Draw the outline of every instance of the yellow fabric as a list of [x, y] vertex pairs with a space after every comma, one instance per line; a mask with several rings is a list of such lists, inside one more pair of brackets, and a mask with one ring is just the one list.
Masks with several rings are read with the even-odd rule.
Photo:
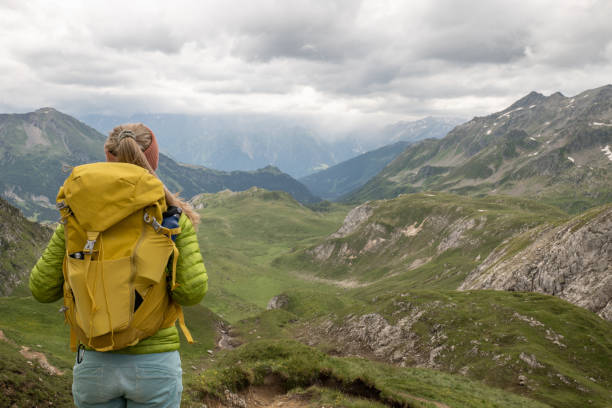
[[[179, 320], [182, 328], [185, 324], [180, 306], [172, 302], [168, 292], [165, 272], [169, 257], [173, 254], [172, 273], [172, 287], [174, 287], [178, 250], [169, 236], [181, 230], [161, 227], [162, 214], [166, 207], [163, 185], [157, 178], [138, 166], [122, 163], [96, 163], [76, 167], [59, 191], [57, 200], [65, 225], [64, 299], [66, 308], [66, 319], [71, 326], [71, 338], [76, 337], [78, 341], [98, 351], [118, 350], [134, 344]], [[136, 292], [143, 298], [140, 306], [134, 312]]]
[[[100, 162], [75, 167], [63, 187], [63, 193], [66, 203], [85, 231], [104, 231], [129, 215], [164, 198], [163, 184], [146, 170], [138, 166], [125, 163], [114, 163]], [[161, 213], [157, 219], [161, 221]]]

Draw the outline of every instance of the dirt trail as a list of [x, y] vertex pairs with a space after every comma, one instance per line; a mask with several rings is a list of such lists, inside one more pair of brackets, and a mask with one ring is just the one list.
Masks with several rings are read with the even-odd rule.
[[336, 280], [318, 277], [305, 274], [295, 271], [290, 273], [300, 279], [306, 281], [326, 284], [335, 286], [346, 289], [358, 288], [370, 286], [374, 282], [364, 283], [349, 279], [345, 280]]
[[[65, 373], [49, 363], [45, 355], [41, 352], [31, 351], [29, 347], [24, 346], [20, 346], [21, 348], [20, 353], [30, 364], [32, 360], [36, 360], [41, 367], [51, 375], [57, 375], [61, 376]], [[0, 341], [4, 341], [12, 345], [16, 345], [16, 343], [7, 337], [5, 335], [1, 329], [0, 332]]]
[[33, 360], [37, 360], [40, 366], [50, 374], [53, 375], [60, 375], [60, 376], [64, 374], [64, 372], [58, 369], [49, 363], [46, 357], [43, 353], [34, 351], [30, 351], [29, 347], [21, 346], [20, 354], [29, 361]]

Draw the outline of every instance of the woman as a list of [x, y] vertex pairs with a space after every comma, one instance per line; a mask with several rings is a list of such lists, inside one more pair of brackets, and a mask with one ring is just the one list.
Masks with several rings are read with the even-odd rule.
[[[179, 407], [182, 390], [182, 371], [178, 350], [180, 345], [177, 327], [173, 326], [162, 329], [132, 346], [110, 352], [84, 351], [82, 358], [78, 358], [73, 371], [73, 396], [78, 408], [101, 407]], [[171, 293], [172, 300], [183, 306], [195, 305], [201, 301], [207, 290], [207, 276], [200, 252], [194, 227], [199, 221], [199, 217], [189, 205], [171, 193], [164, 186], [166, 205], [178, 207], [183, 210], [178, 223], [182, 232], [174, 239], [179, 252], [176, 270], [176, 287]], [[158, 146], [153, 132], [142, 124], [126, 124], [117, 127], [111, 132], [104, 145], [107, 161], [130, 163], [144, 168], [155, 176], [159, 158]], [[64, 225], [59, 225], [42, 256], [31, 272], [29, 286], [35, 298], [41, 302], [54, 302], [62, 297], [64, 280], [62, 269], [65, 253]]]

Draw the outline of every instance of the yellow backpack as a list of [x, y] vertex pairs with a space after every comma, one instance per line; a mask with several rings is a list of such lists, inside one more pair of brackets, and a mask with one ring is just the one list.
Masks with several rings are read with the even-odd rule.
[[[64, 289], [64, 308], [66, 320], [71, 325], [71, 349], [75, 352], [78, 342], [98, 351], [118, 350], [132, 345], [154, 334], [160, 329], [174, 325], [177, 319], [189, 343], [194, 342], [185, 325], [181, 307], [169, 296], [169, 289], [174, 290], [178, 251], [170, 236], [180, 232], [180, 228], [170, 229], [162, 227], [162, 215], [166, 208], [164, 189], [160, 180], [141, 167], [125, 163], [94, 163], [75, 167], [59, 191], [56, 204], [62, 216], [62, 222], [65, 226]], [[171, 281], [167, 282], [166, 268], [172, 255]]]

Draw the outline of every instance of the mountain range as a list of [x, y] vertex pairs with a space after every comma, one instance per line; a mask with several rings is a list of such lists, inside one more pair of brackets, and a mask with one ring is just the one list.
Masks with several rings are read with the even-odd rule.
[[453, 192], [463, 194], [502, 194], [533, 197], [575, 212], [612, 201], [611, 167], [612, 163], [612, 84], [583, 92], [573, 97], [566, 97], [558, 92], [548, 96], [532, 92], [502, 111], [482, 117], [477, 117], [455, 128], [441, 140], [427, 140], [413, 144], [360, 189], [351, 193], [345, 200], [355, 203], [376, 199], [394, 197], [401, 193], [431, 190]]
[[85, 115], [80, 119], [105, 135], [120, 123], [141, 122], [152, 128], [155, 133], [162, 151], [178, 161], [226, 171], [241, 170], [246, 171], [272, 165], [296, 178], [303, 177], [374, 149], [400, 141], [415, 141], [427, 138], [441, 138], [463, 120], [458, 118], [427, 118], [410, 122], [400, 122], [372, 131], [360, 130], [342, 134], [332, 134], [302, 120], [272, 115], [198, 115], [158, 114], [138, 114], [127, 117], [96, 115]]
[[397, 142], [390, 145], [382, 147], [358, 156], [336, 165], [299, 179], [299, 181], [308, 187], [312, 193], [324, 199], [333, 201], [339, 199], [343, 196], [361, 187], [377, 174], [389, 163], [396, 157], [403, 152], [410, 142]]
[[[66, 168], [90, 162], [105, 160], [103, 152], [104, 136], [92, 128], [70, 116], [51, 108], [43, 108], [31, 113], [21, 114], [0, 114], [0, 188], [2, 196], [21, 209], [25, 215], [42, 220], [55, 220], [57, 216], [54, 203], [58, 188], [67, 176]], [[320, 200], [311, 194], [305, 186], [272, 166], [249, 172], [241, 171], [225, 172], [198, 166], [181, 164], [160, 153], [158, 174], [171, 191], [180, 191], [186, 199], [203, 192], [214, 192], [226, 189], [243, 190], [254, 186], [289, 192], [297, 199], [305, 203], [315, 202]]]

